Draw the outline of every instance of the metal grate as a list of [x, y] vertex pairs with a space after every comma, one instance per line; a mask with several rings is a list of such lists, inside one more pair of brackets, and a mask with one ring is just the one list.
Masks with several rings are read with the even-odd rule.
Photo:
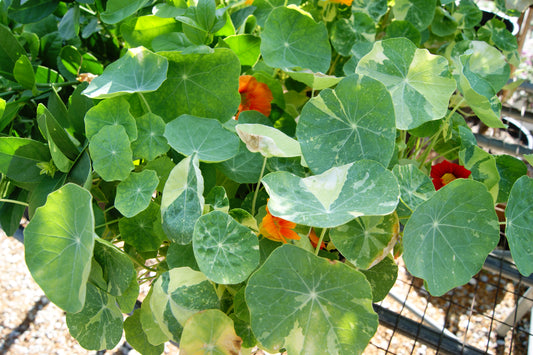
[[512, 354], [526, 354], [533, 338], [530, 323], [530, 311], [533, 306], [533, 277], [522, 277], [512, 262], [498, 255], [491, 254], [487, 260], [484, 269], [465, 285], [452, 290], [441, 297], [433, 297], [424, 289], [422, 281], [410, 275], [400, 260], [400, 272], [395, 286], [385, 300], [374, 306], [379, 316], [380, 327], [364, 354]]

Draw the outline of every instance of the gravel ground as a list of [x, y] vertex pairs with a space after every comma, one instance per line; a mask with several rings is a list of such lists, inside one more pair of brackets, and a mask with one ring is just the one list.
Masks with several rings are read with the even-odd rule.
[[[402, 301], [407, 298], [409, 305], [425, 312], [426, 316], [441, 324], [446, 321], [446, 328], [468, 344], [483, 350], [490, 354], [527, 354], [527, 338], [529, 319], [529, 314], [517, 325], [519, 330], [513, 338], [510, 331], [504, 340], [497, 340], [494, 329], [514, 308], [517, 293], [523, 294], [525, 288], [518, 289], [515, 283], [505, 280], [499, 280], [497, 275], [486, 272], [482, 272], [468, 284], [441, 298], [430, 297], [424, 290], [420, 281], [411, 277], [400, 260], [400, 270], [398, 279], [392, 291]], [[64, 312], [50, 302], [30, 276], [24, 261], [23, 245], [15, 239], [6, 237], [0, 229], [0, 257], [4, 262], [4, 269], [0, 276], [0, 348], [0, 354], [73, 354], [98, 354], [98, 352], [85, 350], [69, 334], [65, 321]], [[385, 354], [437, 354], [435, 350], [413, 340], [381, 325], [364, 355]], [[419, 319], [402, 304], [388, 296], [380, 305], [415, 320]], [[106, 354], [139, 354], [121, 341], [115, 349], [107, 351]], [[169, 343], [165, 349], [165, 354], [179, 354], [178, 349]]]

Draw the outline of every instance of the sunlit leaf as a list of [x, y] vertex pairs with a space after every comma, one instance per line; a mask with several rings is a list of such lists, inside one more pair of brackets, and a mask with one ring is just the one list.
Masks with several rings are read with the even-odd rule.
[[330, 354], [361, 354], [378, 327], [378, 318], [372, 308], [372, 295], [369, 283], [361, 273], [342, 263], [329, 261], [314, 255], [298, 247], [287, 244], [276, 249], [259, 270], [252, 275], [246, 287], [246, 301], [250, 310], [252, 329], [257, 338], [267, 350], [274, 352], [284, 348], [291, 354], [313, 354], [319, 352]]
[[81, 310], [85, 303], [86, 286], [90, 271], [94, 245], [94, 216], [91, 203], [92, 197], [88, 191], [74, 184], [68, 184], [49, 194], [45, 205], [37, 210], [25, 230], [25, 255], [26, 263], [33, 277], [51, 301], [64, 310], [75, 313]]
[[109, 125], [103, 127], [98, 133], [94, 135], [90, 141], [89, 148], [90, 153], [93, 160], [93, 166], [95, 171], [106, 181], [118, 180], [122, 180], [126, 179], [134, 168], [132, 160], [132, 153], [128, 136], [123, 126], [119, 125]]
[[403, 243], [404, 247], [403, 258], [410, 273], [425, 280], [427, 289], [433, 296], [440, 296], [453, 288], [467, 283], [481, 268], [489, 252], [493, 250], [499, 240], [499, 225], [492, 196], [488, 192], [485, 186], [479, 182], [465, 179], [457, 179], [441, 188], [428, 200], [420, 204], [411, 216], [404, 229]]
[[132, 173], [117, 186], [117, 191], [115, 201], [115, 207], [126, 217], [132, 217], [136, 215], [147, 208], [150, 203], [153, 194], [159, 182], [156, 172], [152, 170], [146, 170], [138, 173]]

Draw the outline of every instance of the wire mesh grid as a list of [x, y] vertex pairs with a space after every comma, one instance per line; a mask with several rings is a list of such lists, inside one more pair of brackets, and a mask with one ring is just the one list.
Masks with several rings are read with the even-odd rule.
[[424, 288], [423, 281], [410, 275], [400, 259], [398, 280], [386, 299], [375, 306], [380, 318], [380, 327], [364, 354], [528, 354], [528, 339], [532, 337], [530, 326], [530, 310], [533, 305], [533, 277], [523, 278], [510, 261], [491, 255], [487, 260], [484, 269], [472, 278], [468, 284], [454, 289], [440, 297], [432, 297]]

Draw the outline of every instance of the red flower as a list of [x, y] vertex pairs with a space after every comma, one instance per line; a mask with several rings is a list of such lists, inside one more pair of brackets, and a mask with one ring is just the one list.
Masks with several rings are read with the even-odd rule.
[[272, 94], [269, 88], [266, 84], [257, 81], [255, 77], [248, 75], [244, 75], [239, 77], [239, 92], [241, 96], [241, 103], [239, 106], [235, 119], [238, 119], [238, 115], [243, 111], [252, 110], [258, 111], [266, 116], [269, 116], [271, 111], [271, 102], [273, 98]]
[[[319, 239], [316, 234], [313, 228], [312, 228], [309, 234], [309, 238], [312, 245], [312, 246], [316, 249]], [[323, 242], [322, 242], [320, 247], [321, 249], [325, 249], [326, 247], [325, 243]]]
[[263, 219], [259, 227], [259, 233], [265, 237], [274, 241], [280, 242], [287, 243], [285, 238], [299, 240], [300, 236], [292, 230], [296, 227], [296, 223], [288, 221], [278, 217], [273, 216], [266, 206], [266, 211], [267, 213]]
[[458, 178], [468, 178], [472, 172], [460, 165], [444, 160], [442, 162], [432, 166], [430, 175], [436, 190], [438, 190], [452, 181]]

